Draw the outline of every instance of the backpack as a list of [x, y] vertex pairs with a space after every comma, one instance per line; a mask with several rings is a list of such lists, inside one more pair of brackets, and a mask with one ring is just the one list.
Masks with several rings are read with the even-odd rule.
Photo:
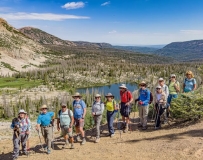
[[[71, 120], [71, 116], [70, 109], [68, 109], [68, 114], [70, 118], [70, 123], [72, 119]], [[59, 118], [59, 122], [60, 120], [60, 116], [62, 112], [62, 110], [59, 110], [58, 112]], [[65, 113], [65, 115], [66, 115], [66, 114]]]
[[[146, 90], [150, 92], [150, 98], [149, 103], [150, 105], [153, 101], [153, 96], [152, 92], [148, 89]], [[147, 92], [145, 90], [145, 94], [147, 97]], [[142, 89], [139, 89], [139, 94], [141, 90]]]

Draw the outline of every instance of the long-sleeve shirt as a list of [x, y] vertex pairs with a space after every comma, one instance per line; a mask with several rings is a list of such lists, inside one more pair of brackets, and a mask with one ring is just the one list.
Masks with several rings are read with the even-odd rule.
[[11, 129], [14, 129], [15, 126], [18, 126], [20, 130], [20, 133], [25, 133], [26, 131], [30, 131], [31, 129], [31, 123], [29, 118], [26, 118], [22, 119], [17, 120], [19, 121], [15, 121], [13, 120], [11, 124]]
[[96, 113], [96, 115], [102, 115], [104, 110], [104, 103], [100, 102], [97, 102], [95, 101], [92, 106], [92, 112]]
[[140, 88], [139, 93], [138, 101], [142, 101], [143, 102], [142, 106], [148, 106], [149, 105], [150, 97], [150, 91], [147, 89], [143, 89], [145, 90], [141, 89]]

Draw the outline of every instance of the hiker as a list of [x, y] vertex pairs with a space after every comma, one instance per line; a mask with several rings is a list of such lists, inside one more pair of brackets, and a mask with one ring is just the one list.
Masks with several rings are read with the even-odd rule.
[[155, 97], [155, 101], [154, 99], [155, 104], [155, 108], [154, 108], [156, 111], [155, 125], [155, 129], [159, 129], [161, 127], [160, 118], [160, 117], [164, 112], [166, 105], [166, 100], [167, 102], [166, 95], [162, 89], [162, 87], [161, 86], [157, 86], [156, 88]]
[[176, 75], [175, 74], [171, 74], [168, 87], [169, 87], [169, 95], [167, 101], [167, 102], [170, 106], [171, 103], [171, 101], [173, 98], [177, 98], [178, 96], [178, 92], [180, 91], [180, 87], [179, 83], [176, 79]]
[[96, 125], [96, 138], [95, 143], [98, 143], [100, 140], [100, 124], [102, 119], [102, 115], [104, 110], [104, 104], [105, 103], [101, 102], [101, 96], [100, 94], [96, 94], [95, 96], [95, 100], [92, 106], [92, 113], [95, 125]]
[[71, 149], [74, 149], [73, 141], [74, 143], [72, 129], [74, 122], [73, 112], [69, 109], [67, 107], [66, 103], [61, 103], [61, 110], [59, 110], [57, 120], [57, 129], [59, 132], [61, 128], [62, 135], [64, 138], [65, 139], [65, 143], [63, 147], [61, 148], [65, 148], [68, 144], [69, 146], [69, 140], [71, 144]]
[[81, 145], [84, 145], [86, 142], [85, 135], [85, 131], [83, 129], [85, 121], [84, 123], [84, 121], [86, 113], [86, 106], [85, 102], [81, 99], [82, 95], [81, 97], [80, 93], [76, 92], [72, 97], [74, 98], [73, 105], [74, 110], [73, 112], [74, 116], [74, 120], [76, 129], [76, 140], [77, 142], [81, 141], [80, 137], [80, 133], [81, 133], [82, 139]]
[[13, 119], [12, 122], [11, 127], [13, 130], [14, 131], [13, 136], [13, 160], [16, 160], [18, 157], [19, 156], [20, 144], [21, 142], [23, 154], [26, 155], [28, 154], [26, 146], [26, 142], [29, 134], [30, 134], [31, 124], [29, 119], [25, 117], [26, 113], [23, 109], [20, 109], [19, 112], [18, 117]]
[[115, 111], [119, 109], [116, 107], [116, 101], [114, 100], [114, 96], [110, 93], [109, 93], [105, 96], [106, 98], [105, 105], [107, 112], [107, 121], [109, 133], [108, 137], [109, 135], [111, 138], [115, 135], [114, 132], [113, 122], [117, 112]]
[[129, 118], [131, 110], [131, 104], [133, 100], [133, 98], [131, 92], [129, 91], [128, 90], [125, 84], [123, 84], [119, 87], [120, 91], [121, 107], [120, 112], [122, 116], [122, 122], [123, 120], [122, 127], [124, 129], [124, 133], [128, 131], [129, 129], [130, 118]]
[[187, 71], [186, 73], [186, 77], [183, 84], [183, 92], [187, 93], [195, 90], [196, 88], [196, 81], [192, 72], [193, 71]]
[[42, 137], [43, 135], [44, 139], [46, 144], [47, 145], [43, 148], [47, 150], [47, 154], [50, 154], [51, 153], [51, 149], [52, 135], [53, 134], [52, 129], [52, 122], [54, 119], [54, 112], [48, 112], [47, 109], [48, 109], [46, 105], [42, 105], [40, 109], [41, 111], [40, 115], [38, 117], [37, 122], [36, 129], [38, 132], [41, 127]]
[[[169, 93], [169, 89], [167, 85], [165, 84], [165, 80], [163, 78], [159, 78], [158, 82], [159, 86], [161, 86], [162, 93], [163, 92], [165, 93], [166, 101], [168, 99]], [[170, 106], [167, 102], [165, 105], [165, 108], [167, 108], [166, 113], [165, 121], [166, 120], [167, 122], [167, 118], [169, 117], [169, 110]], [[155, 93], [156, 95], [156, 90]]]
[[135, 101], [138, 101], [138, 105], [139, 113], [140, 121], [138, 125], [138, 127], [142, 127], [142, 130], [146, 130], [147, 129], [147, 125], [148, 111], [150, 99], [150, 92], [147, 88], [147, 85], [145, 81], [142, 81], [139, 85], [140, 87], [139, 92], [139, 96], [137, 100]]

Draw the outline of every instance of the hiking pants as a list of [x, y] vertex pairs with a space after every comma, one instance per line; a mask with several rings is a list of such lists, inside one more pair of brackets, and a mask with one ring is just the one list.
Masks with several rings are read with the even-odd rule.
[[149, 106], [147, 105], [148, 106], [144, 106], [138, 105], [139, 112], [140, 124], [144, 127], [148, 126], [147, 125], [148, 111]]
[[114, 134], [114, 130], [113, 123], [116, 113], [117, 112], [111, 111], [107, 111], [107, 117], [108, 129], [110, 134]]
[[156, 103], [155, 105], [156, 111], [155, 123], [155, 127], [160, 127], [161, 126], [160, 123], [161, 125], [160, 121], [161, 123], [160, 118], [161, 116], [164, 112], [165, 108], [163, 108], [163, 107], [160, 103], [160, 105]]
[[13, 134], [13, 148], [14, 146], [13, 151], [13, 158], [17, 158], [19, 156], [20, 144], [20, 142], [22, 146], [22, 150], [23, 152], [27, 152], [26, 143], [28, 135], [24, 133], [25, 134], [20, 134], [17, 138], [15, 134]]
[[169, 103], [170, 105], [173, 98], [177, 98], [178, 96], [178, 94], [169, 94], [167, 101], [168, 105]]
[[100, 124], [102, 119], [102, 115], [98, 115], [94, 116], [94, 122], [96, 126], [96, 137], [99, 138], [100, 136]]
[[43, 135], [46, 144], [49, 150], [50, 149], [51, 149], [52, 135], [52, 127], [41, 127], [42, 137]]

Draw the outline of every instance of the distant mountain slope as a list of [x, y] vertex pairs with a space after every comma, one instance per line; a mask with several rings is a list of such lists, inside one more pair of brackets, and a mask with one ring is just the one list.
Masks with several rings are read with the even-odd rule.
[[92, 42], [80, 41], [72, 41], [78, 46], [91, 47], [106, 48], [112, 48], [112, 45], [108, 43], [96, 43]]
[[203, 40], [191, 40], [193, 41], [178, 42], [174, 42], [167, 45], [161, 49], [160, 49], [154, 52], [159, 55], [172, 57], [180, 61], [196, 61], [203, 60]]
[[157, 48], [147, 47], [133, 46], [113, 46], [114, 48], [119, 49], [130, 51], [142, 53], [146, 54], [150, 54], [155, 52], [155, 51], [159, 49]]
[[35, 42], [19, 31], [7, 23], [4, 19], [0, 18], [0, 74], [4, 75], [10, 73], [12, 73], [18, 71], [25, 70], [26, 68], [33, 69], [37, 67], [35, 66], [41, 64], [39, 63], [45, 60], [45, 58], [43, 55], [39, 54], [48, 50], [38, 43]]
[[61, 45], [70, 46], [74, 46], [76, 45], [72, 42], [67, 40], [63, 40], [57, 37], [43, 31], [39, 29], [31, 27], [24, 27], [18, 30], [30, 38], [37, 42], [41, 44], [50, 45]]

